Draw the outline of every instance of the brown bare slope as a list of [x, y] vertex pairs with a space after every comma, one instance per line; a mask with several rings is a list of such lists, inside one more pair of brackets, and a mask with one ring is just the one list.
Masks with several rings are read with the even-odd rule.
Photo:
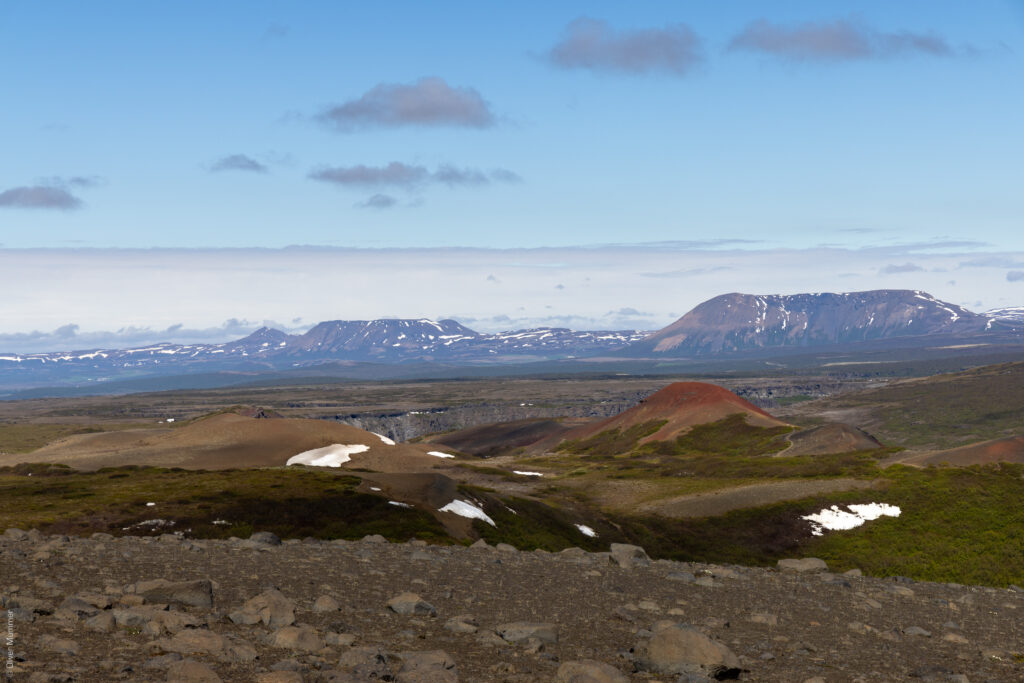
[[945, 464], [957, 466], [967, 466], [1000, 462], [1015, 463], [1024, 463], [1024, 436], [1019, 435], [1004, 438], [985, 441], [935, 453], [926, 453], [906, 459], [904, 463], [924, 466]]
[[697, 425], [713, 422], [734, 414], [743, 414], [749, 424], [761, 427], [787, 426], [786, 424], [746, 400], [719, 386], [700, 382], [676, 382], [664, 388], [641, 401], [638, 405], [610, 418], [576, 428], [563, 435], [567, 439], [587, 439], [606, 431], [616, 429], [623, 431], [642, 424], [659, 421], [666, 421], [662, 427], [639, 442], [666, 441], [673, 439]]
[[856, 427], [841, 423], [831, 423], [792, 433], [786, 437], [791, 446], [778, 454], [786, 456], [835, 454], [878, 449], [882, 447], [881, 443], [868, 433]]
[[483, 425], [427, 437], [424, 442], [445, 445], [464, 453], [480, 457], [492, 457], [520, 447], [528, 446], [541, 440], [560, 436], [568, 431], [570, 427], [556, 420], [542, 418], [521, 420]]
[[63, 438], [29, 454], [17, 454], [0, 458], [0, 464], [19, 462], [60, 462], [82, 469], [95, 469], [106, 466], [135, 465], [175, 466], [190, 469], [221, 469], [247, 467], [284, 466], [290, 457], [302, 452], [335, 444], [368, 446], [369, 450], [353, 455], [343, 467], [395, 472], [424, 471], [442, 465], [446, 460], [425, 454], [428, 447], [404, 444], [388, 445], [377, 435], [351, 426], [331, 421], [306, 419], [261, 419], [229, 413], [202, 418], [177, 429], [151, 429], [80, 435]]

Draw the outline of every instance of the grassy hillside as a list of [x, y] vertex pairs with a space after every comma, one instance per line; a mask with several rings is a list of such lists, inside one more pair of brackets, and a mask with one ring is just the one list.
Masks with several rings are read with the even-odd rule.
[[[474, 521], [476, 534], [492, 543], [507, 542], [523, 549], [558, 550], [574, 546], [603, 551], [609, 542], [632, 542], [644, 546], [653, 557], [709, 562], [772, 565], [779, 557], [816, 556], [826, 559], [835, 571], [856, 567], [876, 576], [902, 575], [918, 579], [1003, 586], [1024, 583], [1024, 465], [964, 468], [892, 468], [872, 473], [886, 484], [882, 489], [832, 494], [699, 519], [675, 519], [597, 510], [584, 504], [506, 495], [480, 488], [460, 487], [461, 494], [480, 501], [497, 526]], [[53, 533], [153, 534], [179, 532], [191, 537], [247, 536], [254, 530], [270, 530], [283, 537], [358, 538], [374, 532], [399, 542], [415, 537], [439, 543], [456, 543], [429, 512], [390, 505], [385, 497], [357, 491], [360, 476], [291, 468], [205, 472], [154, 468], [115, 468], [84, 474], [58, 466], [35, 465], [0, 469], [0, 527], [38, 528]], [[812, 536], [809, 524], [800, 518], [829, 505], [878, 502], [901, 506], [901, 517], [874, 520], [857, 529]], [[587, 537], [578, 524], [594, 529], [598, 538]]]

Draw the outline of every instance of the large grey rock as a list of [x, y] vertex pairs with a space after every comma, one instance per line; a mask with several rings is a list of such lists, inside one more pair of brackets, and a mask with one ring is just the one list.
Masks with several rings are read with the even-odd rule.
[[205, 654], [220, 655], [228, 644], [227, 640], [219, 634], [205, 629], [188, 629], [175, 634], [172, 638], [155, 640], [155, 645], [166, 652], [176, 652], [182, 654]]
[[439, 651], [411, 652], [404, 652], [397, 655], [401, 662], [396, 680], [400, 683], [457, 683], [456, 663], [445, 651]]
[[324, 648], [324, 642], [315, 629], [307, 626], [300, 627], [292, 626], [286, 626], [275, 632], [270, 639], [270, 644], [274, 647], [304, 652], [316, 652]]
[[268, 545], [277, 546], [282, 544], [281, 539], [276, 535], [270, 532], [264, 531], [259, 531], [252, 533], [248, 540], [257, 543]]
[[141, 581], [135, 584], [135, 594], [140, 596], [148, 603], [171, 604], [207, 608], [213, 607], [213, 593], [212, 582], [208, 579], [179, 582], [172, 582], [162, 578], [153, 580]]
[[57, 638], [51, 635], [42, 635], [39, 640], [40, 645], [44, 651], [61, 655], [78, 655], [80, 651], [80, 646], [76, 641], [65, 639]]
[[295, 621], [294, 611], [295, 607], [293, 602], [287, 598], [278, 589], [270, 589], [246, 601], [239, 612], [230, 613], [229, 617], [235, 624], [252, 624], [262, 621], [262, 623], [272, 628], [279, 628], [292, 625]]
[[555, 680], [556, 683], [629, 683], [629, 678], [613, 667], [607, 664], [593, 660], [579, 660], [563, 663], [558, 669]]
[[532, 638], [544, 643], [557, 643], [558, 637], [559, 625], [551, 623], [529, 622], [514, 622], [497, 626], [496, 631], [505, 642], [516, 643], [524, 641]]
[[636, 664], [640, 670], [661, 674], [701, 674], [716, 678], [738, 674], [740, 669], [740, 663], [735, 654], [724, 645], [711, 639], [692, 626], [684, 624], [673, 624], [657, 627], [650, 639], [637, 645], [636, 650]]
[[822, 560], [818, 558], [792, 558], [790, 559], [782, 559], [777, 562], [777, 566], [780, 571], [802, 573], [815, 573], [828, 571], [827, 564]]
[[29, 533], [17, 528], [7, 528], [2, 536], [2, 540], [15, 541], [26, 541], [30, 539]]
[[416, 594], [409, 592], [405, 592], [390, 599], [387, 603], [387, 607], [397, 614], [427, 616], [436, 616], [437, 612], [433, 605], [423, 600]]
[[610, 562], [624, 568], [630, 568], [646, 566], [650, 564], [650, 559], [644, 549], [638, 546], [626, 544], [612, 543], [610, 547]]

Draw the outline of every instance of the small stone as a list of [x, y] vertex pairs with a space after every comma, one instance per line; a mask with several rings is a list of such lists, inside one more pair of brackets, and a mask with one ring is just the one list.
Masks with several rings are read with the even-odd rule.
[[946, 633], [942, 638], [944, 641], [956, 644], [968, 644], [968, 639], [963, 636], [959, 634], [953, 633]]
[[931, 637], [931, 633], [925, 629], [915, 626], [911, 626], [906, 628], [902, 629], [904, 635], [912, 636], [927, 637]]
[[332, 612], [337, 612], [340, 608], [339, 602], [330, 596], [324, 595], [317, 598], [312, 607], [312, 611], [317, 613]]
[[67, 639], [62, 639], [49, 635], [45, 635], [39, 638], [40, 645], [44, 650], [61, 655], [78, 655], [80, 651], [80, 645], [75, 641]]
[[478, 632], [478, 624], [474, 617], [470, 615], [460, 615], [451, 618], [446, 621], [444, 628], [449, 631], [456, 633], [466, 633], [470, 634]]
[[762, 624], [770, 626], [777, 626], [778, 622], [778, 619], [776, 615], [763, 613], [756, 613], [749, 615], [747, 620], [752, 623]]
[[497, 626], [496, 631], [501, 638], [507, 642], [516, 643], [534, 638], [543, 643], [558, 643], [558, 624], [534, 622], [514, 622]]

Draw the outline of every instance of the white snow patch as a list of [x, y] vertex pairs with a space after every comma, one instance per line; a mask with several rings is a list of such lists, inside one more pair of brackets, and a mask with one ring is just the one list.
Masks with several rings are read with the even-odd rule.
[[387, 437], [377, 433], [372, 433], [376, 436], [385, 444], [391, 446], [395, 445], [395, 441]]
[[441, 458], [454, 458], [454, 455], [438, 451], [429, 451], [428, 454], [429, 455]]
[[480, 508], [466, 501], [454, 500], [438, 510], [440, 511], [449, 512], [463, 517], [480, 519], [491, 525], [496, 527], [495, 522]]
[[576, 524], [577, 529], [584, 535], [595, 539], [598, 535], [591, 527], [584, 525], [580, 524]]
[[382, 489], [378, 487], [372, 487], [371, 485], [370, 489], [371, 491], [380, 492]]
[[156, 503], [154, 502], [147, 502], [146, 505], [147, 507], [151, 507], [156, 505]]
[[325, 447], [305, 451], [289, 458], [285, 465], [299, 464], [322, 467], [339, 467], [350, 460], [351, 455], [364, 452], [369, 450], [369, 446], [358, 444], [350, 445], [335, 444]]
[[172, 423], [175, 422], [175, 418], [167, 418], [165, 421], [168, 423]]
[[406, 503], [398, 501], [388, 501], [388, 504], [399, 507], [407, 508], [411, 508], [412, 506]]
[[523, 476], [540, 477], [544, 476], [541, 472], [528, 471], [513, 471], [515, 474]]
[[812, 526], [812, 534], [818, 536], [823, 535], [825, 530], [849, 530], [860, 526], [867, 521], [875, 520], [882, 516], [900, 517], [901, 509], [897, 506], [881, 503], [871, 503], [869, 504], [856, 504], [847, 506], [850, 511], [841, 510], [838, 506], [834, 505], [819, 512], [811, 515], [803, 516], [802, 519], [808, 520]]
[[212, 524], [222, 526], [226, 525], [230, 525], [230, 522], [228, 520], [218, 519], [212, 521]]

